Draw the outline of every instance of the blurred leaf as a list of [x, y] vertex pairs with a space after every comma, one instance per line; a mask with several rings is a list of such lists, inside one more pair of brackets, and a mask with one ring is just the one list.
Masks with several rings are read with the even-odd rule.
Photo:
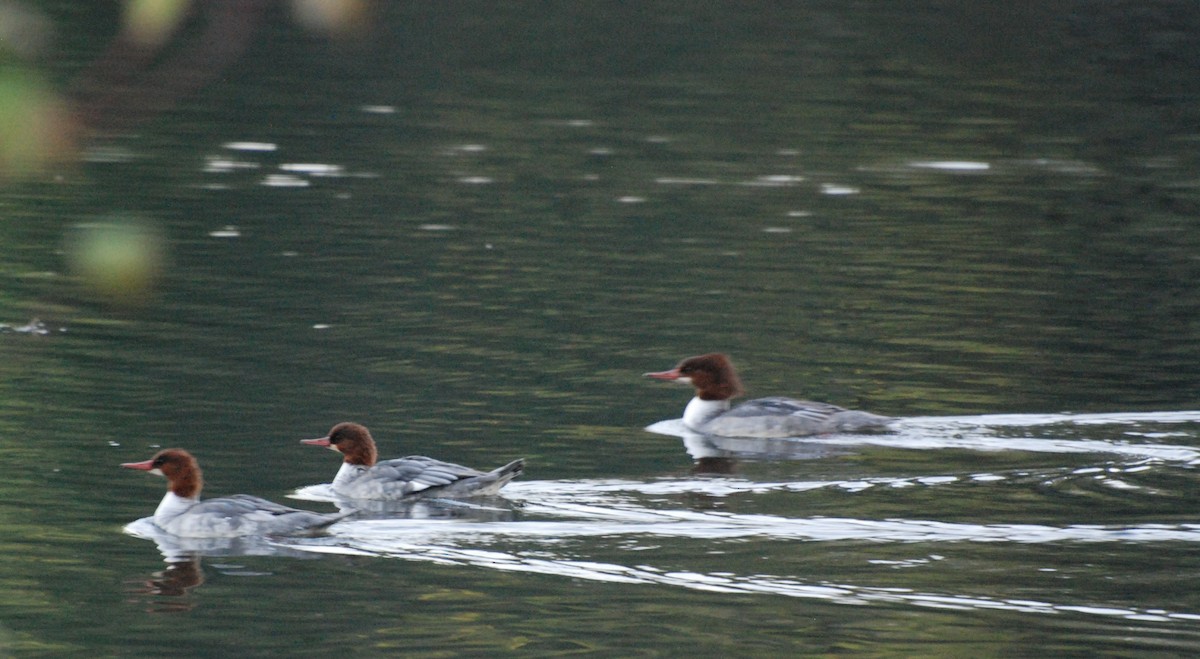
[[86, 290], [106, 301], [127, 306], [144, 304], [151, 296], [163, 269], [165, 258], [165, 242], [155, 226], [135, 218], [114, 218], [103, 222], [81, 225], [68, 237], [66, 253], [72, 270], [81, 280]]
[[190, 5], [190, 0], [127, 0], [123, 17], [123, 25], [126, 35], [133, 41], [143, 46], [152, 47], [163, 46], [176, 31], [186, 16]]
[[62, 159], [74, 150], [75, 126], [61, 99], [38, 75], [16, 67], [0, 68], [0, 176], [23, 176], [41, 171], [50, 163]]

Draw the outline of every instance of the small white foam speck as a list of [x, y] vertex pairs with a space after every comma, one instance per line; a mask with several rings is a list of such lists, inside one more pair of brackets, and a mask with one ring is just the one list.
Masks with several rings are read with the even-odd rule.
[[273, 143], [246, 141], [236, 141], [223, 144], [222, 147], [230, 150], [241, 151], [266, 152], [272, 152], [277, 150], [277, 145]]
[[794, 185], [800, 182], [804, 181], [804, 177], [791, 175], [761, 175], [743, 185], [767, 187], [778, 187]]
[[225, 227], [215, 230], [209, 232], [208, 235], [215, 238], [236, 238], [241, 236], [241, 232], [236, 226], [230, 225], [226, 225]]
[[969, 161], [915, 161], [908, 164], [912, 167], [917, 168], [950, 171], [968, 172], [973, 171], [986, 171], [990, 169], [990, 164], [985, 162]]
[[856, 187], [850, 186], [831, 184], [822, 184], [821, 189], [822, 194], [837, 196], [852, 195], [860, 193], [860, 189]]
[[716, 185], [718, 181], [711, 179], [679, 177], [660, 177], [655, 179], [655, 183], [662, 185], [692, 185], [699, 186]]
[[205, 173], [227, 173], [238, 170], [257, 169], [261, 166], [257, 163], [222, 157], [211, 156], [206, 159], [204, 168], [201, 170]]
[[286, 163], [279, 166], [280, 171], [301, 173], [316, 176], [339, 176], [344, 174], [344, 168], [339, 165], [335, 165], [316, 163]]
[[296, 176], [280, 174], [274, 174], [268, 176], [262, 181], [262, 185], [269, 187], [308, 187], [311, 185], [309, 181]]

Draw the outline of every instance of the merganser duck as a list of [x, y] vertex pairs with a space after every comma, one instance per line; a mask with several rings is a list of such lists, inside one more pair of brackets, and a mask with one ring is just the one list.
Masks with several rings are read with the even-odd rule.
[[187, 451], [180, 449], [165, 449], [156, 454], [152, 459], [141, 462], [123, 463], [121, 467], [149, 472], [167, 478], [168, 490], [152, 517], [154, 525], [175, 536], [197, 538], [235, 537], [253, 535], [285, 535], [308, 534], [318, 531], [348, 516], [347, 514], [324, 514], [292, 508], [250, 495], [237, 495], [200, 501], [199, 497], [202, 487], [202, 474], [196, 459]]
[[332, 483], [332, 489], [335, 494], [352, 499], [377, 500], [396, 500], [414, 496], [454, 497], [492, 495], [524, 470], [524, 459], [517, 459], [488, 473], [424, 456], [411, 456], [378, 462], [376, 445], [368, 429], [358, 423], [344, 422], [334, 426], [325, 437], [301, 440], [303, 444], [326, 447], [338, 452], [343, 456], [343, 462]]
[[646, 377], [689, 384], [696, 388], [696, 394], [685, 409], [682, 420], [687, 428], [704, 434], [729, 437], [777, 438], [805, 436], [837, 432], [857, 432], [882, 429], [892, 422], [893, 418], [861, 411], [849, 410], [827, 403], [805, 401], [782, 397], [770, 397], [751, 400], [731, 409], [730, 399], [743, 394], [742, 385], [729, 358], [725, 354], [711, 353], [684, 359], [674, 368], [667, 371], [646, 373]]

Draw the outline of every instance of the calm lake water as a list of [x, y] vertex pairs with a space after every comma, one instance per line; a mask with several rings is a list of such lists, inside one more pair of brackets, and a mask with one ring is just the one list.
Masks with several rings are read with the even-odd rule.
[[[628, 5], [376, 3], [354, 33], [336, 38], [303, 29], [284, 4], [222, 24], [217, 2], [120, 88], [103, 67], [118, 24], [103, 6], [38, 2], [58, 39], [29, 67], [86, 112], [92, 125], [76, 162], [0, 183], [0, 530], [0, 653], [21, 656], [347, 656], [580, 655], [1123, 656], [1200, 653], [1200, 288], [1200, 36], [1196, 4], [1049, 2], [1033, 8], [827, 2], [762, 5], [651, 2]], [[440, 502], [336, 526], [326, 538], [183, 546], [135, 522], [157, 506], [163, 481], [117, 468], [170, 445], [191, 449], [205, 468], [207, 496], [247, 492], [321, 511], [335, 509], [310, 487], [332, 479], [336, 458], [298, 443], [346, 419], [368, 424], [388, 457], [420, 453], [488, 469], [523, 455], [530, 467], [501, 497], [463, 506]], [[796, 395], [903, 417], [893, 433], [764, 443], [680, 437], [676, 423], [690, 392], [640, 376], [715, 349], [732, 354], [752, 395]], [[68, 267], [79, 227], [135, 219], [164, 241], [162, 277], [149, 296], [114, 305]], [[213, 25], [230, 53], [203, 49]]]

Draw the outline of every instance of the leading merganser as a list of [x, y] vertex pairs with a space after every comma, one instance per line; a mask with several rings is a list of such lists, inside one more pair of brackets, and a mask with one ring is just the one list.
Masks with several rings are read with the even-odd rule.
[[858, 432], [885, 428], [893, 418], [860, 411], [848, 410], [831, 404], [799, 400], [783, 397], [771, 397], [751, 400], [731, 409], [730, 399], [743, 394], [741, 383], [729, 358], [725, 354], [712, 353], [684, 359], [672, 370], [643, 374], [647, 377], [690, 384], [696, 389], [696, 395], [686, 406], [682, 421], [690, 429], [704, 434], [729, 437], [781, 438], [840, 432]]
[[411, 456], [378, 462], [376, 445], [368, 429], [358, 423], [344, 422], [334, 426], [325, 437], [300, 441], [305, 444], [326, 447], [338, 452], [343, 456], [343, 462], [332, 483], [332, 489], [335, 494], [352, 499], [379, 500], [396, 500], [414, 496], [455, 497], [492, 495], [524, 470], [524, 459], [518, 459], [487, 473], [467, 467], [422, 456]]
[[175, 536], [197, 538], [215, 538], [257, 535], [296, 535], [316, 532], [348, 516], [347, 514], [323, 514], [284, 506], [255, 496], [241, 495], [204, 500], [199, 499], [203, 481], [201, 471], [195, 458], [185, 449], [165, 449], [156, 454], [152, 459], [141, 462], [123, 463], [121, 467], [149, 472], [167, 478], [168, 490], [152, 517], [154, 525]]

